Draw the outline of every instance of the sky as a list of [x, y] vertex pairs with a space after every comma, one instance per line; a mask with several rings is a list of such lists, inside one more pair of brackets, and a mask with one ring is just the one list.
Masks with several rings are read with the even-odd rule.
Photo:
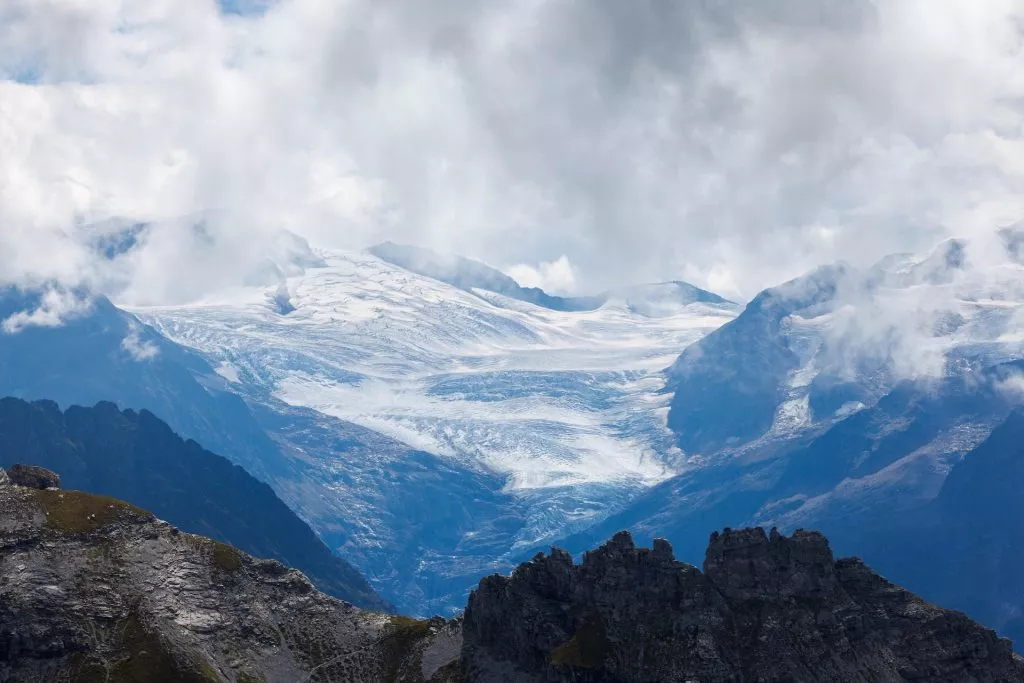
[[[682, 279], [738, 299], [837, 259], [864, 265], [893, 252], [926, 251], [948, 236], [975, 237], [1024, 219], [1024, 0], [715, 0], [518, 0], [490, 4], [467, 0], [231, 0], [3, 0], [0, 4], [0, 281], [25, 284], [53, 280], [113, 291], [133, 303], [178, 302], [235, 282], [280, 245], [279, 230], [288, 229], [323, 247], [360, 248], [388, 239], [472, 256], [558, 293], [586, 293], [630, 283]], [[97, 233], [139, 221], [158, 225], [138, 248], [111, 264], [89, 247]]]

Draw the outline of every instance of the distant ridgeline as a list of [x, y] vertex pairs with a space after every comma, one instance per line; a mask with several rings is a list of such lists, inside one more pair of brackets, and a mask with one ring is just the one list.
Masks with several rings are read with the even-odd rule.
[[[369, 253], [387, 262], [414, 273], [440, 281], [466, 291], [478, 289], [497, 293], [507, 297], [557, 311], [568, 312], [580, 312], [596, 310], [616, 296], [623, 298], [629, 306], [631, 298], [643, 299], [643, 286], [602, 293], [594, 296], [566, 297], [551, 295], [539, 288], [522, 286], [508, 275], [481, 262], [459, 256], [441, 254], [419, 247], [385, 242], [368, 249]], [[674, 298], [678, 303], [732, 304], [728, 300], [686, 282], [662, 283], [674, 286]], [[637, 301], [637, 309], [642, 315], [643, 302]]]
[[113, 403], [102, 403], [90, 408], [73, 406], [62, 412], [53, 401], [28, 402], [12, 398], [0, 399], [0, 467], [29, 461], [60, 473], [64, 488], [85, 490], [122, 499], [147, 509], [181, 529], [223, 541], [259, 557], [271, 558], [300, 569], [323, 591], [363, 607], [388, 611], [391, 607], [378, 597], [359, 572], [331, 552], [309, 527], [284, 504], [269, 487], [229, 461], [177, 436], [167, 425], [148, 411], [119, 410]]

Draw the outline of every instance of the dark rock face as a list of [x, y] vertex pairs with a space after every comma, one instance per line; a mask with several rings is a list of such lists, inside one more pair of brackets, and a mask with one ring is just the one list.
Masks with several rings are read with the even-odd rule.
[[72, 490], [52, 491], [3, 484], [0, 488], [0, 682], [9, 683], [73, 682], [78, 683], [294, 683], [301, 680], [313, 683], [452, 683], [458, 680], [458, 658], [461, 641], [457, 622], [425, 621], [367, 612], [318, 592], [304, 575], [273, 560], [259, 560], [223, 543], [179, 531], [145, 511], [118, 500]]
[[461, 620], [419, 620], [366, 612], [320, 593], [303, 575], [273, 560], [259, 560], [225, 544], [179, 531], [150, 513], [115, 499], [74, 491], [54, 491], [9, 485], [0, 473], [0, 681], [177, 681], [223, 683], [316, 681], [322, 683], [534, 683], [644, 683], [690, 681], [713, 683], [832, 681], [858, 683], [911, 681], [1024, 683], [1024, 661], [1012, 653], [1010, 643], [958, 613], [936, 608], [881, 578], [857, 559], [834, 560], [827, 540], [820, 533], [799, 531], [788, 537], [758, 528], [712, 534], [703, 570], [676, 561], [669, 543], [657, 539], [651, 548], [636, 548], [630, 535], [622, 531], [577, 564], [567, 552], [555, 549], [519, 566], [509, 577], [497, 575], [482, 580]]
[[652, 549], [636, 548], [629, 534], [621, 533], [575, 565], [567, 553], [556, 549], [519, 567], [510, 577], [491, 576], [471, 595], [464, 621], [463, 666], [468, 680], [569, 682], [734, 681], [1024, 681], [1024, 661], [1012, 653], [1011, 644], [961, 614], [940, 609], [891, 584], [854, 559], [834, 560], [826, 538], [817, 533], [800, 531], [789, 537], [757, 528], [712, 534], [703, 572], [675, 560], [667, 542], [657, 540]]
[[39, 489], [60, 488], [60, 477], [54, 472], [42, 467], [20, 464], [15, 464], [10, 467], [9, 476], [11, 483], [22, 486]]
[[707, 577], [725, 597], [731, 600], [824, 599], [837, 588], [837, 579], [833, 558], [827, 541], [820, 533], [797, 531], [790, 537], [781, 536], [774, 528], [767, 538], [762, 528], [754, 528], [737, 531], [726, 529], [724, 534], [712, 533], [703, 568]]

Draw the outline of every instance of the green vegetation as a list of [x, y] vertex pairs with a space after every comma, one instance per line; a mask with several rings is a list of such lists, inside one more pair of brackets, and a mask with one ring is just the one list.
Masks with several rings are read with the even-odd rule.
[[385, 681], [396, 681], [402, 665], [413, 652], [415, 646], [430, 634], [429, 621], [415, 619], [403, 616], [391, 616], [385, 630], [382, 642], [382, 646], [388, 668]]
[[47, 526], [61, 532], [75, 534], [92, 532], [114, 523], [123, 522], [141, 522], [153, 520], [152, 514], [132, 505], [113, 498], [68, 490], [33, 490], [33, 494], [45, 512]]
[[212, 553], [214, 565], [219, 569], [226, 572], [233, 572], [242, 567], [242, 560], [241, 553], [235, 548], [227, 544], [216, 541], [211, 541], [213, 549]]
[[611, 647], [607, 639], [603, 623], [598, 615], [594, 614], [587, 618], [583, 625], [569, 640], [553, 649], [548, 656], [550, 663], [556, 666], [568, 666], [582, 668], [599, 668], [603, 666], [605, 657]]
[[193, 549], [196, 553], [208, 558], [212, 565], [221, 571], [230, 573], [236, 571], [242, 567], [242, 553], [232, 546], [206, 537], [193, 534], [180, 534], [181, 541]]
[[146, 629], [137, 616], [132, 615], [113, 626], [113, 650], [107, 658], [101, 659], [94, 655], [79, 655], [73, 665], [70, 679], [76, 683], [219, 683], [223, 680], [204, 659], [196, 665], [183, 664], [168, 650], [158, 636]]

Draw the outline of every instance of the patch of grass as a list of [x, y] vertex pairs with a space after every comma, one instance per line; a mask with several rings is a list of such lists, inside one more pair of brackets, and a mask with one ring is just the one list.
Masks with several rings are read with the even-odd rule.
[[71, 679], [76, 683], [221, 683], [222, 679], [203, 658], [193, 665], [184, 664], [167, 649], [157, 634], [148, 630], [136, 616], [132, 615], [114, 625], [115, 636], [111, 656], [102, 660], [94, 654], [83, 654], [76, 657]]
[[242, 567], [242, 559], [240, 551], [230, 545], [216, 541], [211, 541], [213, 548], [212, 553], [214, 565], [219, 569], [226, 572], [233, 572]]
[[46, 513], [46, 526], [65, 533], [76, 534], [93, 532], [111, 524], [122, 522], [146, 522], [154, 519], [152, 514], [128, 503], [109, 497], [68, 490], [35, 490], [31, 492]]
[[404, 661], [408, 658], [417, 644], [428, 636], [430, 632], [429, 621], [402, 616], [391, 616], [386, 627], [382, 643], [383, 652], [387, 668], [386, 681], [395, 681]]
[[556, 666], [567, 666], [581, 668], [596, 669], [602, 667], [610, 646], [607, 639], [603, 623], [598, 615], [594, 614], [588, 617], [580, 628], [569, 640], [553, 649], [548, 656], [550, 663]]
[[224, 572], [230, 573], [236, 571], [242, 567], [242, 553], [231, 545], [206, 537], [193, 534], [180, 534], [179, 539], [203, 558], [208, 558], [214, 567]]

